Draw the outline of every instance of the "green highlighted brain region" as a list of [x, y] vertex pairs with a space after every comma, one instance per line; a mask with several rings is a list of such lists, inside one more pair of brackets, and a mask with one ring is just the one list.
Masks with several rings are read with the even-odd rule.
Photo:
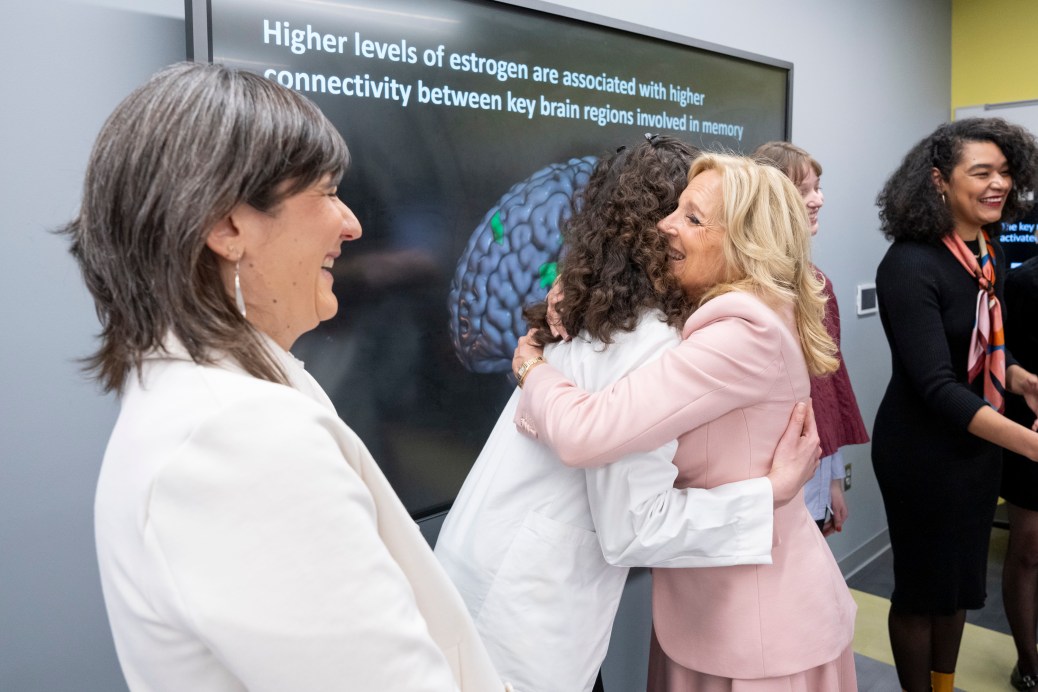
[[557, 274], [557, 265], [562, 246], [561, 228], [572, 213], [574, 197], [587, 183], [596, 160], [591, 156], [548, 165], [510, 188], [487, 213], [473, 232], [457, 265], [448, 296], [451, 337], [455, 352], [467, 369], [480, 373], [510, 373], [513, 350], [518, 339], [527, 329], [521, 313], [524, 306], [543, 300]]

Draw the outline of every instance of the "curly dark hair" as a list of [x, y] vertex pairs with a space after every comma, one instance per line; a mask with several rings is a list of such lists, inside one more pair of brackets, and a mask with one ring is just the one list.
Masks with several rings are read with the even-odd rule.
[[[672, 327], [681, 325], [693, 308], [668, 267], [666, 242], [655, 225], [675, 209], [681, 192], [686, 188], [690, 164], [701, 153], [691, 145], [669, 136], [647, 135], [645, 140], [632, 147], [622, 147], [613, 155], [599, 159], [585, 189], [574, 199], [574, 213], [563, 230], [565, 252], [560, 265], [563, 297], [556, 307], [567, 333], [574, 335], [586, 330], [593, 338], [610, 344], [613, 332], [634, 330], [641, 312], [648, 307], [661, 310]], [[542, 344], [558, 340], [550, 335], [546, 318], [546, 307], [543, 301], [523, 311], [529, 326], [538, 330], [536, 338]]]
[[[999, 118], [968, 118], [939, 126], [934, 132], [915, 145], [904, 158], [897, 170], [892, 174], [877, 197], [876, 203], [880, 210], [881, 230], [888, 240], [912, 240], [935, 244], [953, 230], [954, 224], [950, 209], [943, 201], [933, 182], [932, 172], [935, 167], [945, 181], [949, 180], [953, 170], [960, 161], [964, 142], [990, 142], [998, 146], [1006, 158], [1016, 194], [1008, 194], [1001, 220], [1015, 221], [1033, 205], [1020, 194], [1035, 190], [1038, 185], [1038, 142], [1028, 130]], [[998, 231], [997, 223], [984, 226], [992, 235]]]

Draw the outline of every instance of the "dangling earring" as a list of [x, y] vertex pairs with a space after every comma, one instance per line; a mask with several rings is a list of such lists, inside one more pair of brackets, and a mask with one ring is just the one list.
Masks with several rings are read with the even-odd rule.
[[240, 255], [236, 261], [234, 279], [235, 297], [236, 307], [244, 319], [247, 314], [246, 306], [241, 288], [240, 279]]
[[940, 194], [942, 202], [942, 203], [946, 205], [947, 204], [945, 196], [945, 193], [942, 191]]

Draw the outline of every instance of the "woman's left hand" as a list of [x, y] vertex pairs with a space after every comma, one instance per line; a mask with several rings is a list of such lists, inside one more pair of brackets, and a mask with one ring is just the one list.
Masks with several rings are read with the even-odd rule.
[[823, 535], [828, 536], [836, 532], [840, 532], [849, 514], [843, 490], [843, 479], [833, 479], [830, 483], [831, 496], [830, 503], [831, 515], [823, 527]]
[[513, 356], [512, 368], [513, 376], [517, 373], [520, 366], [529, 359], [535, 358], [543, 356], [543, 346], [538, 345], [533, 337], [536, 330], [530, 329], [525, 336], [521, 336], [519, 340]]
[[771, 470], [767, 476], [773, 487], [774, 508], [782, 507], [794, 498], [819, 467], [821, 452], [819, 436], [811, 402], [809, 401], [795, 404], [788, 424], [779, 441], [773, 457]]

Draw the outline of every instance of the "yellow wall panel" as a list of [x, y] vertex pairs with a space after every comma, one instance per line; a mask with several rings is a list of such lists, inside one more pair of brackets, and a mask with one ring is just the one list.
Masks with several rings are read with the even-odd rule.
[[951, 108], [976, 105], [1038, 99], [1038, 0], [952, 0], [952, 19]]

